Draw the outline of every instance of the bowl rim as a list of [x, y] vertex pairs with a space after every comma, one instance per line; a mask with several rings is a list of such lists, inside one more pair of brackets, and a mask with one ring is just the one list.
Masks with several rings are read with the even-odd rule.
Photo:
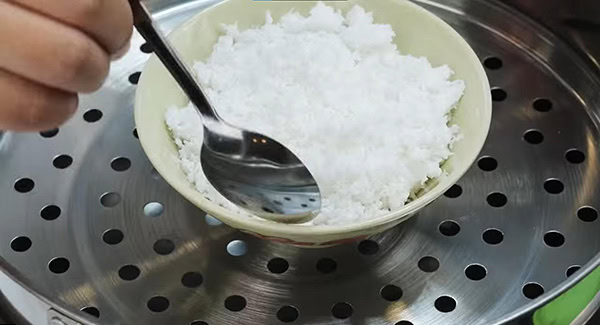
[[[453, 172], [445, 178], [446, 184], [437, 184], [424, 194], [413, 201], [408, 203], [398, 210], [374, 218], [348, 224], [330, 225], [292, 224], [279, 223], [255, 217], [242, 216], [206, 199], [201, 193], [196, 190], [194, 185], [186, 180], [190, 184], [183, 184], [173, 179], [163, 177], [166, 182], [191, 203], [201, 210], [234, 228], [270, 236], [314, 238], [319, 237], [339, 237], [344, 234], [356, 234], [365, 232], [366, 230], [404, 221], [412, 216], [417, 211], [429, 204], [440, 196], [458, 181], [471, 167], [479, 155], [487, 138], [491, 124], [492, 110], [492, 104], [491, 95], [486, 95], [483, 107], [483, 115], [484, 129], [480, 138], [475, 142], [476, 150], [472, 151], [472, 156], [466, 157], [464, 167]], [[464, 38], [453, 28], [439, 17], [422, 7], [407, 0], [388, 0], [400, 4], [410, 9], [418, 12], [429, 19], [429, 23], [434, 24], [447, 32], [452, 41], [464, 48], [468, 55], [465, 59], [471, 61], [483, 89], [489, 94], [491, 90], [487, 75], [477, 55]], [[155, 163], [153, 158], [160, 159], [150, 153], [153, 149], [152, 145], [146, 142], [137, 122], [141, 119], [141, 105], [145, 80], [149, 78], [147, 73], [142, 73], [136, 93], [134, 102], [135, 120], [138, 127], [139, 139], [142, 146], [152, 164], [162, 176], [162, 166], [161, 162]], [[169, 37], [188, 29], [203, 15], [230, 0], [224, 0], [203, 9], [175, 28]], [[142, 70], [145, 71], [152, 60], [159, 61], [153, 53]]]

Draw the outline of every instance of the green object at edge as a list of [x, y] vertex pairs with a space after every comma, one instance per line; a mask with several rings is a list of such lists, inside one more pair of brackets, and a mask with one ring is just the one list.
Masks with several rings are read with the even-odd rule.
[[600, 266], [575, 286], [545, 306], [534, 313], [533, 320], [534, 325], [568, 325], [572, 322], [600, 291]]

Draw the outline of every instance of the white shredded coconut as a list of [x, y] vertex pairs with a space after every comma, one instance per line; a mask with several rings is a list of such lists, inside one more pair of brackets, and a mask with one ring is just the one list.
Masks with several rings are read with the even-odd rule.
[[[221, 116], [230, 123], [273, 137], [295, 152], [315, 176], [322, 193], [322, 211], [311, 224], [348, 224], [377, 217], [402, 207], [412, 193], [422, 187], [427, 180], [442, 175], [440, 164], [451, 155], [451, 146], [458, 136], [458, 127], [448, 125], [450, 113], [463, 94], [465, 86], [462, 80], [450, 80], [453, 72], [448, 66], [432, 67], [427, 59], [401, 55], [393, 42], [395, 35], [390, 25], [374, 24], [372, 15], [357, 5], [344, 16], [331, 7], [318, 3], [307, 18], [293, 11], [282, 17], [276, 24], [267, 12], [266, 24], [258, 28], [239, 31], [236, 25], [225, 26], [225, 35], [220, 37], [207, 61], [194, 64], [198, 79]], [[199, 157], [203, 137], [200, 117], [190, 104], [184, 108], [171, 107], [166, 114], [166, 121], [178, 147], [181, 168], [197, 189], [212, 200], [236, 211], [241, 211], [214, 190], [203, 174]]]

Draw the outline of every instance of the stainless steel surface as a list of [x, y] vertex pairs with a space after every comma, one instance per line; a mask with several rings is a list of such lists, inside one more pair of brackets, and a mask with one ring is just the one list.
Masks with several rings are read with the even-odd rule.
[[581, 312], [573, 321], [571, 325], [588, 324], [593, 325], [598, 323], [593, 323], [593, 318], [600, 316], [600, 315], [595, 315], [600, 309], [600, 293], [599, 291], [586, 308], [585, 308]]
[[[600, 81], [579, 56], [551, 33], [514, 11], [493, 1], [419, 1], [455, 27], [472, 45], [487, 66], [495, 97], [492, 128], [481, 158], [455, 188], [401, 226], [362, 243], [317, 250], [307, 250], [259, 240], [229, 228], [206, 216], [174, 192], [153, 170], [133, 133], [132, 101], [137, 75], [148, 56], [138, 50], [143, 41], [137, 36], [129, 55], [114, 65], [107, 85], [99, 93], [82, 98], [80, 112], [53, 137], [7, 133], [0, 143], [0, 215], [2, 219], [0, 253], [36, 291], [74, 310], [84, 309], [100, 315], [97, 322], [109, 324], [190, 324], [196, 320], [212, 324], [278, 324], [296, 318], [293, 324], [397, 324], [457, 324], [461, 325], [514, 323], [571, 286], [600, 264], [600, 220], [595, 209], [600, 207], [599, 142]], [[169, 30], [205, 5], [204, 1], [192, 1], [167, 9], [162, 8], [156, 18]], [[54, 158], [68, 154], [74, 162], [63, 170], [53, 166]], [[115, 158], [125, 158], [132, 164], [124, 171], [112, 170], [111, 163]], [[95, 108], [103, 113], [99, 121], [87, 122], [84, 115]], [[163, 207], [146, 216], [144, 206]], [[575, 266], [582, 267], [568, 278], [566, 272]], [[534, 300], [529, 299], [541, 292], [546, 293]]]
[[88, 325], [95, 324], [94, 320], [90, 320], [88, 315], [86, 319], [73, 311], [65, 308], [63, 304], [55, 301], [53, 302], [39, 293], [35, 284], [26, 284], [21, 277], [21, 273], [8, 264], [6, 260], [0, 257], [0, 316], [6, 319], [0, 319], [1, 324], [11, 324], [6, 321], [8, 318], [13, 324], [24, 325], [32, 324], [79, 325], [83, 322]]
[[600, 309], [599, 307], [596, 311], [595, 315], [593, 316], [592, 317], [587, 324], [588, 325], [593, 325], [600, 324]]
[[315, 179], [307, 168], [294, 153], [277, 141], [262, 134], [229, 124], [221, 118], [204, 93], [193, 74], [156, 25], [144, 4], [137, 0], [130, 0], [136, 29], [153, 49], [157, 56], [189, 98], [202, 118], [204, 135], [200, 158], [204, 175], [217, 191], [230, 201], [256, 215], [263, 218], [286, 223], [309, 221], [317, 215], [321, 206], [320, 191]]
[[502, 0], [520, 11], [532, 17], [552, 30], [566, 41], [568, 42], [587, 59], [591, 67], [600, 73], [600, 33], [600, 2], [596, 1], [573, 1], [551, 0]]

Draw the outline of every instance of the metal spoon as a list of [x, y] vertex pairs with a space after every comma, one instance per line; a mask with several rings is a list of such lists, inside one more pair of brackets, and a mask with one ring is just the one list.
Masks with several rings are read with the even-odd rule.
[[307, 221], [313, 218], [320, 210], [321, 198], [318, 186], [314, 178], [302, 162], [288, 149], [276, 141], [264, 135], [230, 125], [221, 119], [184, 63], [155, 25], [151, 16], [140, 0], [130, 0], [136, 29], [153, 48], [155, 53], [169, 71], [197, 109], [202, 118], [204, 129], [204, 139], [201, 155], [201, 164], [205, 175], [215, 189], [230, 201], [260, 217], [280, 222], [291, 223]]

